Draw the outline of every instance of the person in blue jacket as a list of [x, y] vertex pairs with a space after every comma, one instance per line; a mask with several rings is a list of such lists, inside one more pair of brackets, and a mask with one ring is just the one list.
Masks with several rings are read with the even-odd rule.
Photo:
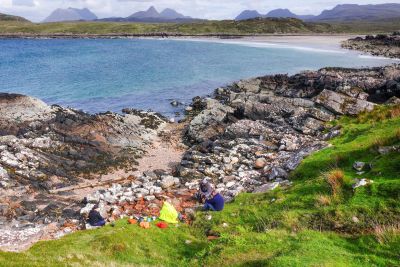
[[210, 182], [206, 179], [205, 179], [200, 183], [199, 194], [200, 198], [204, 201], [204, 210], [209, 211], [209, 210], [214, 211], [222, 211], [224, 207], [224, 199], [220, 193], [216, 192]]
[[90, 212], [89, 211], [88, 221], [91, 226], [97, 226], [95, 227], [103, 226], [106, 224], [105, 220], [100, 214], [98, 210], [98, 205], [94, 205], [94, 206]]

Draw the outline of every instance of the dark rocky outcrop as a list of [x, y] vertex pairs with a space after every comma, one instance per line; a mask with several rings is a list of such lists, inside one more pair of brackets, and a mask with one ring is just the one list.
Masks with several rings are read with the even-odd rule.
[[327, 146], [325, 140], [340, 134], [340, 128], [326, 129], [326, 123], [340, 115], [355, 115], [361, 112], [372, 110], [375, 105], [400, 96], [400, 64], [385, 67], [362, 69], [326, 68], [318, 71], [306, 72], [291, 76], [285, 75], [266, 76], [237, 82], [225, 88], [216, 89], [214, 99], [195, 100], [192, 108], [196, 113], [189, 123], [186, 136], [189, 147], [177, 171], [184, 181], [196, 178], [211, 177], [217, 185], [217, 187], [228, 199], [243, 191], [263, 192], [280, 184], [288, 185], [288, 174], [300, 164], [301, 160], [312, 152]]
[[347, 41], [343, 42], [342, 47], [349, 49], [362, 51], [376, 56], [383, 56], [393, 58], [400, 58], [400, 32], [395, 32], [390, 35], [381, 34], [374, 36], [366, 36], [365, 38], [359, 37], [351, 39]]

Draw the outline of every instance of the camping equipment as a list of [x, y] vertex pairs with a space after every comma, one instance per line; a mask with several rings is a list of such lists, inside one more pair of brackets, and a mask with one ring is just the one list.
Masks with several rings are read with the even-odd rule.
[[169, 223], [175, 224], [178, 223], [177, 217], [178, 219], [178, 213], [172, 204], [168, 203], [169, 202], [164, 202], [162, 209], [161, 208], [159, 219]]

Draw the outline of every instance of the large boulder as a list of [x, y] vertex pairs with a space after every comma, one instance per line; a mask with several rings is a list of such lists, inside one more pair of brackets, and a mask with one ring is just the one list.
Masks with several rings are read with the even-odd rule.
[[56, 116], [55, 115], [52, 108], [40, 100], [32, 97], [16, 94], [0, 93], [0, 135], [10, 135], [8, 134], [16, 135], [22, 130], [26, 129], [29, 125], [32, 126], [39, 122], [44, 121], [48, 121]]
[[166, 189], [171, 187], [175, 185], [178, 185], [180, 181], [179, 182], [179, 178], [176, 178], [172, 176], [166, 175], [164, 176], [162, 176], [160, 183], [161, 188]]
[[273, 131], [268, 128], [260, 121], [255, 121], [244, 119], [236, 122], [227, 127], [225, 133], [227, 137], [234, 138], [240, 138], [259, 137], [265, 135], [266, 133], [270, 133]]
[[250, 79], [246, 80], [242, 80], [234, 84], [234, 88], [235, 87], [241, 91], [246, 92], [256, 93], [260, 92], [260, 86], [262, 81], [259, 79]]
[[355, 115], [363, 111], [370, 111], [374, 108], [375, 104], [367, 101], [355, 98], [339, 93], [324, 89], [319, 95], [314, 98], [314, 101], [319, 104], [336, 114], [343, 115]]
[[188, 131], [187, 135], [193, 140], [199, 142], [209, 139], [223, 132], [223, 127], [221, 127], [226, 116], [234, 111], [231, 107], [224, 105], [213, 99], [207, 99], [206, 101], [207, 105], [206, 109], [201, 112], [200, 114], [193, 118], [189, 125]]
[[19, 122], [25, 122], [30, 121], [47, 119], [53, 116], [52, 112], [52, 108], [40, 100], [35, 98], [23, 95], [15, 94], [0, 93], [0, 109], [1, 119], [10, 121]]

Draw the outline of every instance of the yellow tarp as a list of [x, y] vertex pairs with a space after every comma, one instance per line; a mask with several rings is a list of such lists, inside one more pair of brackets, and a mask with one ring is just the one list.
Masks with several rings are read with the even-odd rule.
[[161, 208], [159, 219], [160, 219], [166, 222], [174, 224], [178, 223], [177, 217], [178, 219], [178, 213], [172, 204], [168, 203], [169, 202], [164, 202], [162, 209]]

